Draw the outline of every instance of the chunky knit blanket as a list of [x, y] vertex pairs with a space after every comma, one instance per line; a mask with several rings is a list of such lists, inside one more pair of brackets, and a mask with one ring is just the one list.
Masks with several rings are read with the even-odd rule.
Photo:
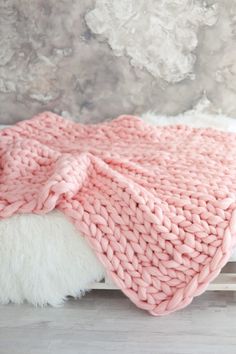
[[44, 113], [0, 132], [0, 218], [5, 218], [17, 213], [47, 213], [56, 208], [63, 212], [72, 221], [87, 240], [106, 269], [109, 276], [138, 307], [148, 310], [152, 315], [163, 315], [185, 307], [196, 296], [202, 293], [210, 282], [216, 277], [229, 258], [235, 241], [236, 227], [236, 135], [232, 133], [225, 133], [210, 129], [197, 129], [184, 126], [155, 127], [147, 125], [140, 118], [129, 116], [122, 116], [112, 121], [94, 125], [81, 125], [66, 120], [52, 113]]

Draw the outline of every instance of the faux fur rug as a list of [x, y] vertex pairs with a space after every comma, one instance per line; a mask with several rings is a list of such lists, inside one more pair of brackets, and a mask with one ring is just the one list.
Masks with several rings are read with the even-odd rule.
[[[100, 264], [84, 240], [78, 233], [70, 222], [67, 221], [61, 213], [55, 211], [43, 216], [35, 215], [18, 215], [0, 222], [0, 300], [3, 304], [11, 301], [19, 303], [25, 300], [41, 306], [47, 303], [54, 305], [60, 304], [68, 295], [77, 296], [84, 292], [89, 283], [102, 278], [104, 273], [103, 267]], [[219, 116], [215, 117], [204, 115], [191, 118], [187, 116], [169, 117], [157, 117], [147, 113], [143, 118], [150, 123], [159, 125], [182, 123], [200, 127], [210, 126], [227, 131], [236, 131], [236, 122], [232, 119]]]

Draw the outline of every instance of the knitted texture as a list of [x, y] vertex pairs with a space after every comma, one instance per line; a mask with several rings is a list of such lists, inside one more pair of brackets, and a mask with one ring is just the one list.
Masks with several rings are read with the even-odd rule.
[[82, 125], [65, 120], [49, 111], [0, 132], [0, 219], [5, 218], [17, 213], [47, 213], [56, 208], [68, 216], [87, 240], [106, 269], [108, 274], [126, 295], [139, 307], [147, 310], [154, 315], [164, 315], [184, 307], [190, 303], [194, 296], [200, 295], [217, 275], [228, 260], [235, 242], [236, 228], [236, 136], [232, 133], [225, 133], [209, 129], [199, 129], [182, 126], [156, 127], [147, 125], [140, 118], [129, 116], [122, 116], [112, 121], [94, 125]]

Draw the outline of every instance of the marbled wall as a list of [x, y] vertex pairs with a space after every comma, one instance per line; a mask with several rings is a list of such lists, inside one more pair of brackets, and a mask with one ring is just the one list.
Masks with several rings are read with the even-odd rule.
[[99, 121], [125, 113], [139, 114], [147, 110], [153, 110], [161, 114], [175, 114], [191, 109], [203, 96], [209, 110], [236, 117], [236, 1], [230, 0], [158, 0], [79, 0], [0, 0], [0, 104], [1, 110], [0, 123], [11, 123], [45, 110], [51, 110], [61, 114], [70, 115], [83, 122]]

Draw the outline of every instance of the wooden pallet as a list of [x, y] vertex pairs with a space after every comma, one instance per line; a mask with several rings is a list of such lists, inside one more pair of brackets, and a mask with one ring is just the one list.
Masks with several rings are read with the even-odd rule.
[[[228, 269], [222, 271], [216, 279], [211, 283], [207, 289], [207, 290], [212, 291], [236, 291], [236, 262], [230, 262], [227, 266]], [[90, 289], [94, 289], [113, 290], [119, 290], [117, 287], [109, 278], [105, 277], [101, 282], [95, 282], [91, 284]]]

